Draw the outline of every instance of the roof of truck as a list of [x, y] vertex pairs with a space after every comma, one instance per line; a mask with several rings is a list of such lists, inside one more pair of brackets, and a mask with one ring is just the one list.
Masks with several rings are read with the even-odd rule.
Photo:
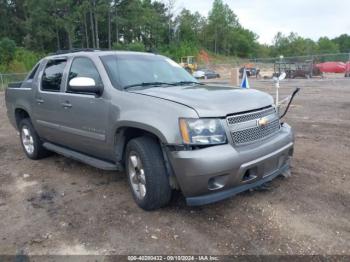
[[87, 57], [99, 56], [115, 54], [124, 54], [143, 55], [157, 55], [157, 54], [149, 52], [142, 52], [128, 51], [108, 50], [96, 50], [93, 49], [89, 50], [75, 50], [71, 51], [67, 50], [59, 51], [46, 57], [47, 58], [64, 58], [74, 56], [89, 56]]

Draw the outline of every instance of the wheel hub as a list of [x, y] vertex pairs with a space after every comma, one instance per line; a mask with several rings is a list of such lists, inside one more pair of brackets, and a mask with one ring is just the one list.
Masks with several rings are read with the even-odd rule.
[[145, 197], [146, 193], [146, 183], [145, 174], [141, 160], [137, 153], [133, 152], [131, 152], [129, 156], [128, 165], [128, 173], [132, 189], [137, 197], [141, 200]]
[[23, 125], [21, 133], [22, 143], [24, 148], [28, 154], [33, 154], [34, 150], [34, 140], [32, 135], [28, 127]]

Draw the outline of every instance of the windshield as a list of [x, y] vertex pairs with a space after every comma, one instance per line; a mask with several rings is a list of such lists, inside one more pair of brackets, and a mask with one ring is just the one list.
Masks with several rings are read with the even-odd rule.
[[115, 55], [111, 55], [101, 56], [101, 59], [109, 76], [114, 87], [119, 88], [126, 88], [132, 86], [149, 86], [169, 83], [169, 87], [175, 83], [186, 82], [200, 83], [179, 65], [171, 59], [159, 55], [143, 54], [117, 54]]

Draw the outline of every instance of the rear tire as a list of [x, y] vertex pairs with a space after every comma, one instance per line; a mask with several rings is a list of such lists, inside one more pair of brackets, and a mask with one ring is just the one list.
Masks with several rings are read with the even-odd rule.
[[19, 126], [20, 138], [22, 147], [24, 151], [28, 158], [35, 160], [41, 159], [49, 155], [49, 151], [48, 151], [42, 146], [42, 142], [39, 137], [34, 128], [29, 118], [25, 118], [20, 121]]
[[153, 210], [158, 209], [168, 204], [171, 198], [172, 190], [170, 186], [167, 174], [162, 151], [157, 140], [153, 138], [144, 136], [132, 139], [127, 145], [125, 157], [125, 165], [129, 183], [134, 199], [138, 206], [145, 210]]

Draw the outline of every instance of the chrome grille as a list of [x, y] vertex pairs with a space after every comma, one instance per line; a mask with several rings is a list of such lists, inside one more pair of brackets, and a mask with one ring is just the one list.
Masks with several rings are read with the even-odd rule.
[[[279, 119], [274, 108], [270, 106], [270, 108], [265, 109], [248, 113], [234, 115], [227, 118], [227, 122], [229, 126], [234, 144], [243, 144], [253, 142], [267, 137], [277, 132], [280, 128], [280, 124]], [[268, 125], [262, 126], [258, 126], [258, 120], [262, 118], [262, 117], [266, 117], [269, 121]]]
[[269, 107], [269, 108], [261, 110], [248, 113], [241, 114], [230, 116], [227, 119], [229, 125], [232, 125], [236, 123], [245, 122], [251, 120], [258, 119], [275, 113], [276, 112], [274, 107]]
[[268, 136], [274, 133], [279, 130], [279, 120], [276, 120], [264, 127], [257, 127], [249, 129], [233, 132], [232, 133], [232, 137], [235, 144], [241, 144], [250, 142], [258, 140]]

